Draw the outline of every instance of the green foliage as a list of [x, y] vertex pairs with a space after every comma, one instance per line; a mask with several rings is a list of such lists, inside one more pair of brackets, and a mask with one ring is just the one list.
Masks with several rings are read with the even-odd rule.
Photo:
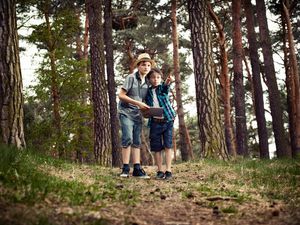
[[[36, 72], [37, 78], [37, 83], [29, 88], [25, 101], [25, 132], [28, 145], [41, 152], [52, 155], [57, 154], [54, 150], [57, 142], [65, 143], [63, 147], [66, 153], [65, 157], [74, 159], [77, 151], [82, 153], [84, 160], [90, 160], [92, 153], [92, 107], [89, 102], [91, 85], [87, 73], [87, 61], [80, 58], [77, 47], [77, 38], [81, 38], [82, 25], [79, 19], [79, 14], [83, 3], [75, 5], [69, 1], [63, 2], [49, 1], [43, 5], [43, 2], [34, 1], [30, 3], [32, 8], [35, 8], [35, 17], [39, 18], [38, 22], [30, 26], [32, 33], [25, 38], [30, 43], [35, 44], [40, 51], [40, 56], [43, 59]], [[60, 103], [60, 111], [62, 135], [57, 139], [55, 126], [53, 122], [53, 77], [55, 73]], [[50, 52], [55, 52], [55, 62], [50, 61]], [[45, 15], [49, 16], [49, 27], [45, 19]], [[20, 3], [20, 10], [24, 9], [24, 4]]]

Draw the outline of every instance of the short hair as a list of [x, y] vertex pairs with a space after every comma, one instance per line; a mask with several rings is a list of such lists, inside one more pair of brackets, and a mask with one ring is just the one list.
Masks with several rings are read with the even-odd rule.
[[155, 73], [157, 73], [161, 75], [162, 78], [163, 76], [163, 75], [161, 71], [162, 70], [160, 70], [157, 68], [152, 68], [148, 74], [147, 73], [147, 78], [150, 79], [151, 75]]

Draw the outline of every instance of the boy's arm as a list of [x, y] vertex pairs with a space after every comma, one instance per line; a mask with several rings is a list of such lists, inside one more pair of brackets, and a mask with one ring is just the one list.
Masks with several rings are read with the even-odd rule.
[[171, 73], [162, 84], [162, 92], [167, 93], [169, 93], [170, 88], [170, 84], [174, 81], [174, 79], [171, 75]]
[[170, 85], [174, 80], [173, 76], [170, 75], [172, 74], [169, 74], [165, 81], [165, 85]]
[[137, 106], [142, 110], [146, 110], [150, 108], [148, 105], [143, 102], [138, 101], [131, 98], [126, 95], [127, 91], [125, 89], [121, 88], [118, 96], [120, 100]]

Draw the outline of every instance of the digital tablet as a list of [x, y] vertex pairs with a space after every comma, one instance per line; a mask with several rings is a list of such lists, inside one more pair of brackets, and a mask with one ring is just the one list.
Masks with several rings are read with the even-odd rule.
[[156, 117], [163, 117], [163, 108], [161, 107], [152, 107], [147, 110], [143, 111], [142, 112], [143, 116], [147, 118], [155, 116]]

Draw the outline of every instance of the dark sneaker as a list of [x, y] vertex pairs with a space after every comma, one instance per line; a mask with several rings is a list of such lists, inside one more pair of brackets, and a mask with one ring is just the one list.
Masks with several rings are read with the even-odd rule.
[[172, 179], [172, 173], [170, 171], [166, 171], [165, 174], [165, 179], [168, 180]]
[[147, 175], [145, 171], [141, 168], [137, 169], [134, 169], [133, 172], [132, 176], [143, 179], [150, 179], [150, 176]]
[[156, 179], [164, 179], [165, 173], [161, 171], [158, 171], [156, 175]]
[[129, 172], [130, 170], [123, 168], [122, 169], [122, 174], [121, 172], [120, 177], [127, 178], [129, 177]]

